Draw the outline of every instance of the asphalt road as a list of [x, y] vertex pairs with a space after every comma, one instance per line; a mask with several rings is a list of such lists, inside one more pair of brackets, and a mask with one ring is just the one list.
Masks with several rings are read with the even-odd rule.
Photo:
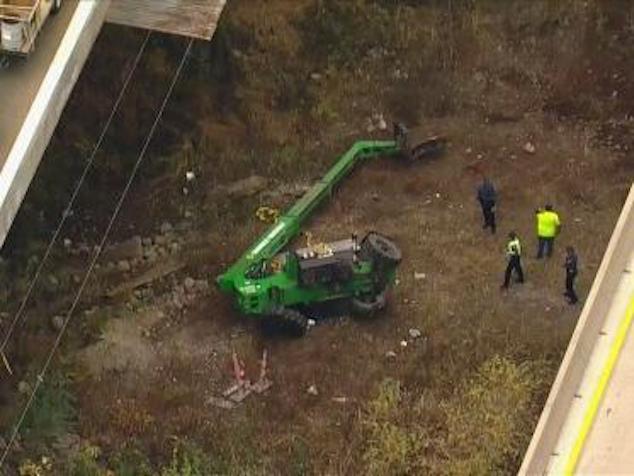
[[61, 41], [79, 0], [64, 0], [61, 11], [56, 15], [51, 15], [43, 27], [36, 41], [35, 50], [27, 59], [15, 59], [7, 69], [0, 69], [0, 168], [4, 165], [10, 150], [19, 132], [26, 115]]

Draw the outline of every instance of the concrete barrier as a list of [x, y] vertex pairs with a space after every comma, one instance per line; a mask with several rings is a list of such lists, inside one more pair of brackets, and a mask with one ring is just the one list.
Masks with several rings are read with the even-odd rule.
[[78, 5], [55, 55], [42, 82], [0, 174], [0, 248], [3, 244], [57, 124], [66, 103], [83, 67], [84, 63], [103, 24], [111, 0], [81, 0]]

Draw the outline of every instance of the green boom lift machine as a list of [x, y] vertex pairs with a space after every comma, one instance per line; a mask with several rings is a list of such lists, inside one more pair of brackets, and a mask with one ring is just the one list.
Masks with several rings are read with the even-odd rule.
[[216, 280], [220, 290], [235, 296], [238, 309], [247, 316], [271, 319], [294, 335], [301, 336], [307, 331], [309, 321], [305, 311], [312, 306], [332, 301], [347, 300], [355, 314], [372, 315], [386, 306], [386, 291], [394, 283], [396, 270], [401, 260], [401, 251], [393, 240], [377, 232], [369, 232], [360, 242], [356, 236], [341, 241], [282, 252], [283, 248], [301, 232], [301, 226], [321, 203], [332, 194], [334, 188], [357, 164], [371, 157], [382, 156], [405, 157], [412, 160], [438, 153], [444, 145], [443, 138], [433, 137], [410, 149], [408, 145], [407, 132], [403, 126], [395, 124], [395, 140], [381, 141], [360, 141], [355, 143], [320, 180], [251, 246], [242, 257]]

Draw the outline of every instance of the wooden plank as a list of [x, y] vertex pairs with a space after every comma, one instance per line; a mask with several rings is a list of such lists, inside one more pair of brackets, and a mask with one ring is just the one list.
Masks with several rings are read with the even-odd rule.
[[107, 18], [108, 22], [167, 33], [208, 40], [212, 38], [225, 5], [226, 0], [112, 0]]

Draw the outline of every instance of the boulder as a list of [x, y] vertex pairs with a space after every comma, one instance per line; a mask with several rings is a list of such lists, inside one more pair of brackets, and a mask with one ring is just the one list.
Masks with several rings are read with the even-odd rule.
[[135, 236], [130, 239], [110, 246], [104, 251], [104, 260], [118, 262], [124, 260], [128, 260], [141, 259], [143, 256], [143, 245], [141, 237]]

